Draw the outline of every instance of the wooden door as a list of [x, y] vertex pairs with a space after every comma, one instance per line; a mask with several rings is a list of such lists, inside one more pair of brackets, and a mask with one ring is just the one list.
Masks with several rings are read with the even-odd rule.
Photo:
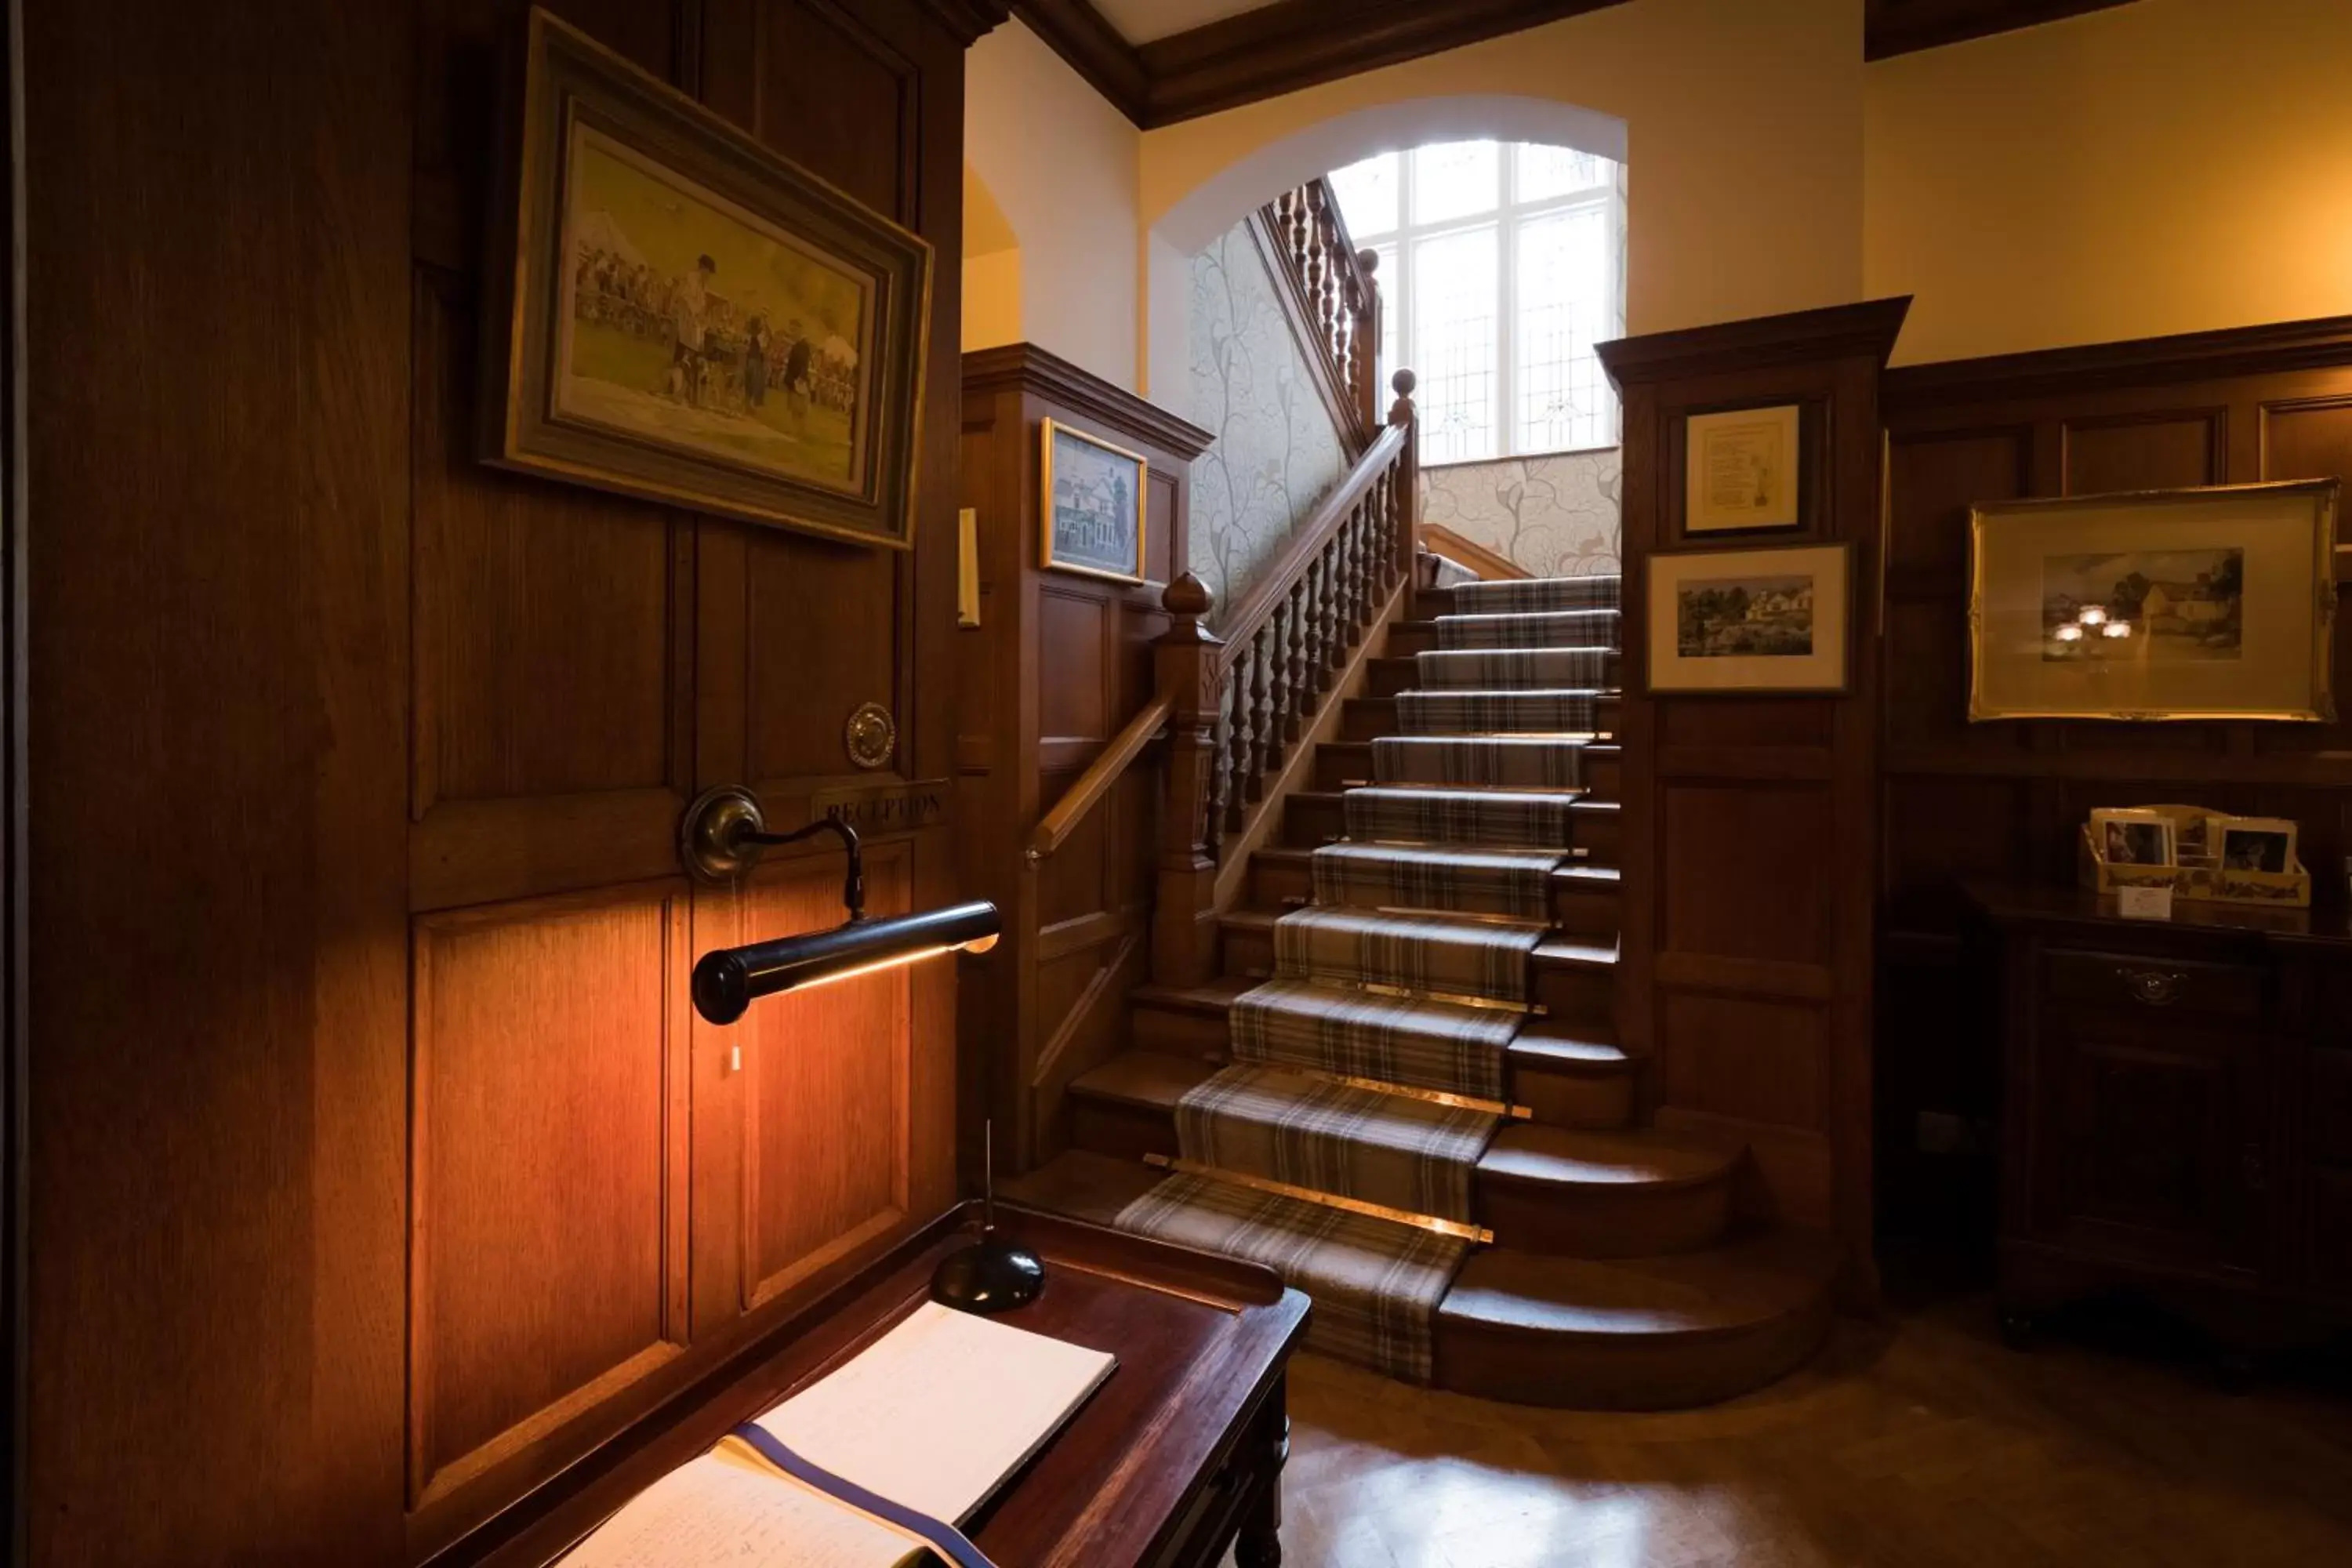
[[[828, 793], [945, 773], [944, 700], [923, 674], [946, 629], [954, 377], [933, 373], [924, 422], [925, 500], [914, 553], [856, 546], [482, 470], [468, 447], [475, 321], [466, 274], [424, 265], [417, 297], [417, 655], [414, 856], [415, 1070], [412, 1206], [410, 1498], [429, 1540], [442, 1539], [784, 1315], [952, 1196], [953, 966], [933, 962], [766, 1005], [728, 1029], [692, 1017], [685, 980], [698, 952], [839, 922], [841, 854], [830, 839], [777, 857], [735, 887], [696, 884], [676, 851], [680, 815], [704, 788], [751, 785], [777, 828], [805, 822]], [[719, 0], [664, 6], [580, 0], [572, 19], [880, 212], [935, 237], [953, 266], [961, 168], [939, 143], [961, 123], [961, 49], [914, 5], [847, 7], [822, 0]], [[940, 826], [868, 842], [869, 909], [882, 914], [946, 900], [954, 889]], [[849, 715], [869, 702], [894, 715], [900, 742], [886, 768], [861, 772], [845, 749]], [[935, 294], [933, 344], [957, 342], [952, 288]]]

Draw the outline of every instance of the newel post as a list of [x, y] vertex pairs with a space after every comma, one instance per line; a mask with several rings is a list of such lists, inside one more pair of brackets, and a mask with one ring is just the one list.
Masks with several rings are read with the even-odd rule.
[[1403, 429], [1404, 447], [1392, 471], [1392, 519], [1397, 531], [1394, 548], [1401, 571], [1417, 580], [1420, 507], [1418, 482], [1417, 414], [1411, 396], [1418, 384], [1414, 372], [1402, 367], [1392, 375], [1391, 385], [1397, 395], [1388, 416], [1388, 424]]
[[1377, 435], [1378, 411], [1378, 356], [1382, 339], [1383, 302], [1376, 277], [1380, 259], [1378, 251], [1366, 247], [1356, 254], [1360, 281], [1356, 327], [1356, 385], [1353, 390], [1364, 426]]
[[1210, 835], [1222, 826], [1219, 718], [1223, 678], [1223, 643], [1203, 626], [1213, 600], [1203, 583], [1188, 570], [1168, 584], [1161, 600], [1171, 624], [1154, 647], [1157, 691], [1171, 699], [1168, 797], [1162, 818], [1153, 938], [1154, 984], [1189, 987], [1207, 980], [1214, 955], [1216, 859]]

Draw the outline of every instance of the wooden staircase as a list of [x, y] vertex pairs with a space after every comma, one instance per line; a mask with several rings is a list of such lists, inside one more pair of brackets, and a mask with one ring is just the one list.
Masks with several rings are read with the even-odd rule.
[[[1573, 858], [1549, 873], [1551, 929], [1529, 958], [1538, 1013], [1507, 1048], [1508, 1100], [1520, 1111], [1496, 1136], [1474, 1172], [1475, 1216], [1494, 1242], [1473, 1254], [1437, 1313], [1434, 1381], [1452, 1391], [1509, 1401], [1590, 1408], [1662, 1408], [1719, 1401], [1773, 1380], [1811, 1356], [1828, 1331], [1840, 1249], [1814, 1233], [1742, 1229], [1734, 1214], [1734, 1189], [1745, 1152], [1682, 1140], [1642, 1125], [1643, 1065], [1616, 1045], [1615, 1011], [1619, 882], [1617, 700], [1602, 699], [1602, 736], [1589, 748], [1588, 792], [1573, 805]], [[1250, 856], [1243, 896], [1217, 919], [1217, 973], [1196, 985], [1150, 985], [1133, 993], [1131, 1049], [1072, 1084], [1072, 1152], [1006, 1190], [1034, 1202], [1105, 1222], [1164, 1173], [1145, 1161], [1177, 1154], [1176, 1101], [1230, 1060], [1228, 1005], [1272, 973], [1274, 922], [1308, 901], [1312, 850], [1342, 837], [1342, 791], [1370, 780], [1370, 741], [1396, 731], [1396, 693], [1412, 683], [1413, 654], [1431, 645], [1433, 616], [1451, 610], [1449, 592], [1415, 590], [1412, 618], [1392, 622], [1360, 696], [1348, 700], [1338, 737], [1317, 745], [1306, 785], [1268, 804], [1280, 824]]]
[[[1522, 989], [1504, 958], [1516, 1033], [1478, 1060], [1489, 1085], [1499, 1048], [1504, 1118], [1467, 1172], [1470, 1229], [1480, 1237], [1428, 1319], [1428, 1353], [1409, 1373], [1459, 1393], [1524, 1403], [1590, 1408], [1664, 1408], [1719, 1401], [1772, 1381], [1811, 1355], [1827, 1333], [1843, 1256], [1828, 1237], [1742, 1224], [1736, 1201], [1748, 1152], [1679, 1138], [1648, 1126], [1649, 1066], [1623, 1050], [1616, 1026], [1621, 889], [1620, 654], [1542, 636], [1500, 658], [1572, 660], [1571, 692], [1521, 684], [1504, 707], [1461, 709], [1478, 722], [1433, 727], [1471, 745], [1494, 744], [1485, 716], [1576, 713], [1578, 723], [1509, 724], [1551, 752], [1576, 746], [1571, 787], [1491, 783], [1528, 772], [1482, 753], [1481, 794], [1463, 808], [1546, 826], [1520, 850], [1499, 918], [1444, 880], [1443, 920], [1532, 944]], [[1264, 230], [1283, 260], [1338, 423], [1360, 437], [1359, 463], [1211, 635], [1208, 595], [1187, 574], [1166, 592], [1171, 628], [1156, 648], [1158, 696], [1039, 826], [1031, 857], [1050, 854], [1164, 724], [1171, 759], [1154, 910], [1152, 983], [1132, 992], [1129, 1048], [1071, 1081], [1067, 1152], [1003, 1185], [1013, 1199], [1109, 1224], [1170, 1178], [1181, 1101], [1196, 1118], [1211, 1079], [1230, 1082], [1235, 1001], [1274, 974], [1278, 921], [1302, 910], [1347, 914], [1314, 901], [1316, 850], [1348, 838], [1349, 791], [1375, 784], [1374, 742], [1404, 734], [1400, 694], [1451, 719], [1444, 683], [1423, 689], [1418, 655], [1433, 649], [1456, 595], [1421, 570], [1412, 373], [1399, 372], [1385, 427], [1375, 418], [1367, 344], [1378, 342], [1379, 300], [1367, 261], [1352, 253], [1328, 194], [1307, 186], [1266, 209]], [[1420, 833], [1374, 832], [1365, 849], [1468, 864], [1487, 837], [1451, 825], [1456, 803], [1423, 799]], [[1458, 650], [1523, 634], [1517, 622], [1453, 626]], [[1191, 1203], [1203, 1180], [1265, 1181], [1219, 1168], [1183, 1175], [1173, 1207]], [[1567, 855], [1528, 887], [1525, 858], [1552, 849], [1564, 816]], [[1391, 1077], [1332, 1089], [1429, 1095]], [[1347, 1205], [1350, 1196], [1285, 1186], [1286, 1200]], [[1412, 1222], [1457, 1238], [1465, 1226], [1431, 1210]], [[1525, 595], [1482, 586], [1476, 616]], [[1583, 602], [1557, 585], [1529, 584], [1556, 606]], [[1433, 1096], [1475, 1118], [1493, 1104]], [[1450, 784], [1383, 793], [1449, 795]]]

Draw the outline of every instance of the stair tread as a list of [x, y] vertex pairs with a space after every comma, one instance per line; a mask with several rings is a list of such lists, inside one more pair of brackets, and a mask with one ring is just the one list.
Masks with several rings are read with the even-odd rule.
[[1652, 1131], [1590, 1131], [1516, 1121], [1501, 1130], [1478, 1163], [1479, 1176], [1552, 1186], [1682, 1188], [1726, 1179], [1738, 1163], [1742, 1152], [1682, 1141]]
[[1581, 791], [1522, 789], [1495, 790], [1474, 785], [1392, 784], [1358, 786], [1344, 793], [1339, 798], [1351, 795], [1377, 799], [1405, 798], [1465, 798], [1488, 801], [1500, 796], [1515, 804], [1523, 802], [1570, 805], [1583, 797]]
[[1598, 866], [1579, 862], [1569, 862], [1554, 868], [1552, 875], [1555, 879], [1595, 886], [1617, 887], [1622, 881], [1620, 868], [1607, 866]]
[[1635, 1063], [1616, 1043], [1538, 1028], [1526, 1028], [1513, 1038], [1507, 1053], [1516, 1067], [1538, 1067], [1558, 1070], [1599, 1072], [1630, 1070]]
[[1597, 799], [1588, 795], [1579, 795], [1570, 807], [1571, 811], [1585, 813], [1604, 813], [1613, 815], [1621, 811], [1622, 802], [1612, 799]]
[[1310, 862], [1314, 857], [1379, 862], [1433, 863], [1437, 862], [1517, 868], [1547, 872], [1567, 851], [1555, 848], [1531, 848], [1469, 842], [1448, 844], [1388, 842], [1380, 840], [1350, 840], [1315, 847], [1307, 851]]
[[1843, 1255], [1835, 1241], [1819, 1233], [1777, 1229], [1692, 1252], [1655, 1258], [1591, 1260], [1492, 1248], [1473, 1254], [1439, 1309], [1440, 1319], [1529, 1333], [1630, 1339], [1737, 1333], [1811, 1308], [1833, 1284]]
[[1127, 1205], [1165, 1179], [1168, 1173], [1159, 1167], [1083, 1150], [1071, 1150], [1031, 1172], [999, 1181], [998, 1194], [1008, 1202], [1106, 1226]]
[[1619, 951], [1616, 942], [1598, 943], [1554, 936], [1538, 943], [1532, 953], [1537, 963], [1565, 967], [1606, 967], [1613, 969], [1619, 961]]
[[1183, 1094], [1221, 1069], [1218, 1063], [1145, 1050], [1130, 1050], [1121, 1054], [1072, 1080], [1068, 1090], [1073, 1094], [1145, 1109], [1171, 1110]]

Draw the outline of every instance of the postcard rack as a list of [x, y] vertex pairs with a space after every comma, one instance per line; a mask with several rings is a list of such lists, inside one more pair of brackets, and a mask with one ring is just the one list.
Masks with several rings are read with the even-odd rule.
[[[2106, 897], [2126, 887], [2169, 887], [2181, 900], [2307, 909], [2311, 902], [2313, 879], [2298, 858], [2285, 872], [2225, 868], [2211, 856], [2188, 856], [2177, 867], [2112, 863], [2104, 858], [2097, 836], [2086, 821], [2080, 831], [2081, 884]], [[2177, 831], [2212, 815], [2210, 807], [2168, 805], [2145, 807], [2174, 818]]]

